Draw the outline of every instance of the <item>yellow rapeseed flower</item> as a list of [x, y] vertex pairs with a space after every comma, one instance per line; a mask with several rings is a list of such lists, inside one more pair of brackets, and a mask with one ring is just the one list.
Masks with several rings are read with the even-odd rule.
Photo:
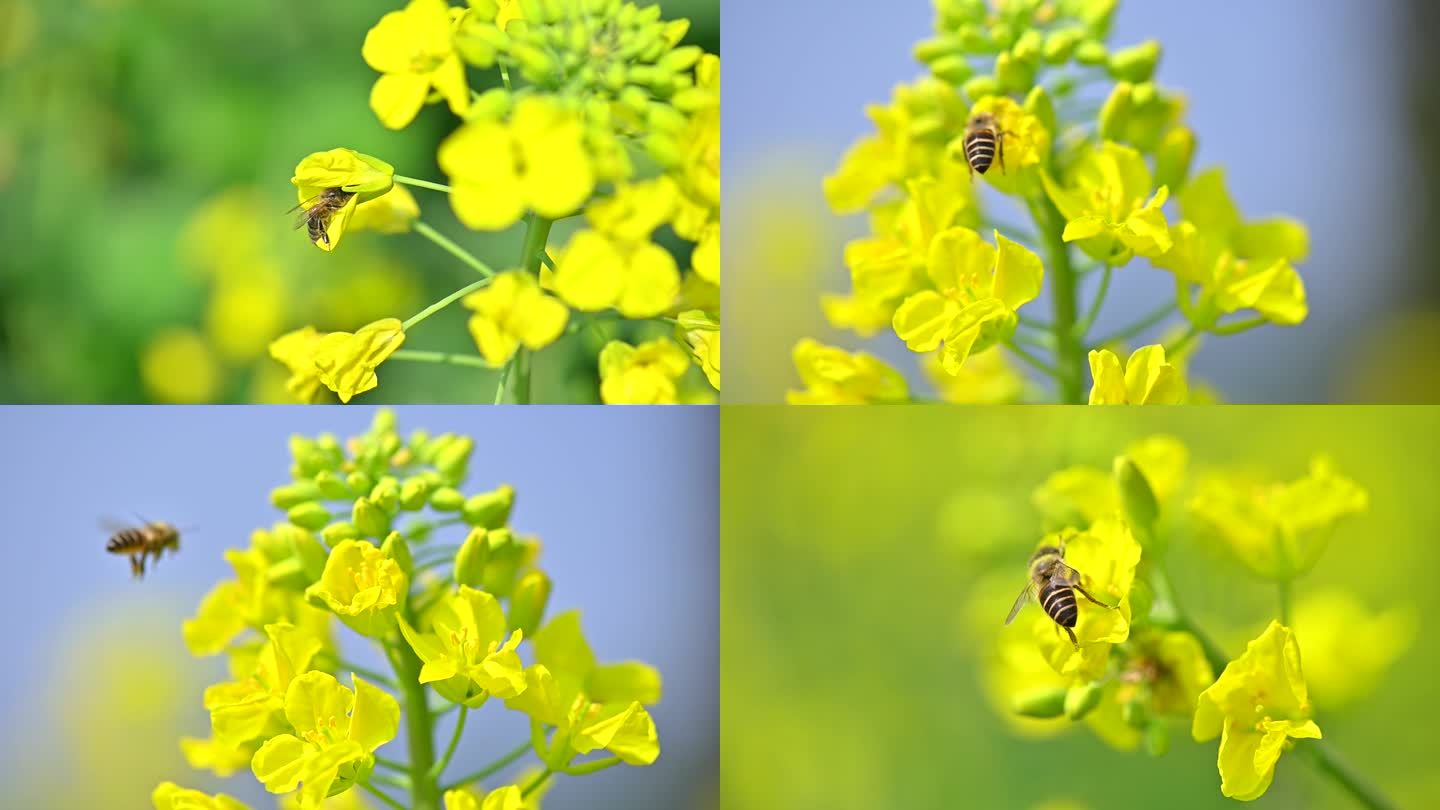
[[313, 243], [323, 251], [331, 252], [340, 244], [359, 205], [387, 194], [393, 187], [394, 167], [377, 158], [346, 148], [337, 148], [322, 152], [312, 153], [300, 161], [291, 180], [297, 189], [297, 202], [308, 211], [321, 201], [321, 197], [328, 191], [336, 189], [350, 194], [338, 210], [330, 214], [327, 220], [324, 239], [317, 238]]
[[470, 107], [470, 94], [462, 63], [454, 47], [450, 6], [443, 0], [411, 0], [403, 10], [386, 13], [367, 34], [362, 47], [362, 56], [369, 66], [382, 74], [373, 85], [370, 96], [370, 106], [385, 127], [399, 130], [412, 122], [433, 90], [447, 101], [454, 115], [463, 116]]
[[1063, 236], [1065, 242], [1078, 241], [1081, 249], [1096, 260], [1114, 264], [1124, 264], [1132, 253], [1153, 258], [1170, 251], [1173, 242], [1162, 208], [1170, 193], [1166, 187], [1153, 188], [1151, 172], [1140, 153], [1132, 148], [1111, 142], [1106, 142], [1087, 151], [1066, 175], [1062, 184], [1045, 173], [1042, 178], [1049, 197], [1067, 221]]
[[285, 384], [286, 389], [298, 402], [310, 404], [318, 400], [322, 386], [314, 358], [323, 335], [311, 326], [306, 326], [283, 335], [271, 342], [269, 350], [271, 356], [285, 365], [291, 374]]
[[1083, 597], [1077, 597], [1078, 618], [1074, 631], [1078, 647], [1047, 617], [1042, 616], [1031, 626], [1043, 653], [1058, 674], [1083, 681], [1097, 680], [1103, 675], [1113, 646], [1129, 639], [1131, 616], [1130, 592], [1142, 551], [1128, 525], [1117, 517], [1102, 517], [1084, 531], [1071, 530], [1046, 537], [1041, 543], [1056, 546], [1064, 542], [1065, 562], [1081, 574], [1082, 584], [1095, 598], [1116, 607], [1109, 609], [1093, 604]]
[[1293, 739], [1321, 738], [1321, 730], [1311, 718], [1312, 710], [1301, 665], [1300, 648], [1291, 629], [1273, 621], [1262, 635], [1249, 643], [1243, 655], [1228, 664], [1218, 680], [1200, 695], [1191, 731], [1197, 742], [1221, 737], [1218, 760], [1223, 795], [1245, 802], [1263, 795], [1273, 779], [1276, 762]]
[[535, 277], [523, 271], [500, 272], [488, 286], [467, 295], [462, 301], [463, 305], [475, 311], [468, 322], [470, 332], [480, 353], [491, 366], [500, 367], [510, 360], [521, 346], [533, 351], [549, 346], [563, 334], [570, 313], [562, 302], [544, 292]]
[[292, 680], [309, 669], [311, 660], [324, 646], [323, 640], [305, 629], [285, 623], [268, 625], [265, 629], [269, 640], [258, 656], [253, 672], [242, 680], [220, 683], [207, 688], [204, 695], [204, 706], [210, 713], [213, 732], [217, 743], [237, 747], [284, 730], [283, 708], [286, 692]]
[[1181, 370], [1167, 362], [1163, 345], [1144, 346], [1132, 353], [1123, 366], [1117, 356], [1107, 349], [1093, 350], [1089, 353], [1089, 363], [1094, 383], [1090, 393], [1089, 404], [1094, 405], [1169, 405], [1186, 403], [1187, 385]]
[[790, 404], [863, 404], [909, 401], [908, 385], [900, 373], [882, 361], [864, 352], [853, 353], [806, 338], [796, 344], [793, 357], [798, 373], [806, 389], [786, 391], [786, 401]]
[[443, 797], [445, 810], [527, 810], [528, 806], [518, 786], [510, 785], [488, 792], [482, 799], [467, 789], [462, 788], [446, 791]]
[[942, 401], [959, 404], [1007, 404], [1019, 401], [1024, 392], [1025, 377], [1011, 364], [1005, 352], [995, 348], [971, 356], [957, 374], [952, 375], [945, 371], [941, 357], [943, 350], [926, 354], [922, 362], [922, 368]]
[[595, 175], [585, 143], [585, 125], [579, 116], [550, 98], [532, 95], [518, 101], [508, 121], [474, 120], [463, 125], [442, 143], [437, 156], [440, 167], [450, 177], [453, 188], [451, 202], [457, 216], [467, 227], [482, 230], [501, 230], [517, 222], [527, 210], [553, 220], [574, 213], [590, 196], [595, 186]]
[[581, 311], [597, 311], [613, 308], [630, 319], [654, 317], [672, 307], [681, 287], [679, 270], [674, 259], [667, 250], [650, 241], [624, 242], [595, 230], [577, 231], [555, 259], [556, 267], [553, 277], [554, 290], [569, 305]]
[[[1023, 194], [1033, 188], [1038, 191], [1034, 170], [1041, 166], [1049, 154], [1051, 135], [1037, 116], [1033, 115], [1008, 96], [987, 96], [977, 101], [971, 109], [971, 117], [984, 114], [993, 116], [1003, 139], [1004, 161], [1002, 169], [998, 154], [993, 165], [984, 177], [987, 182], [1004, 193]], [[966, 164], [963, 129], [946, 147], [951, 160]]]
[[667, 338], [659, 338], [635, 346], [619, 341], [610, 341], [602, 350], [599, 356], [602, 401], [607, 404], [676, 404], [678, 400], [678, 381], [691, 364], [683, 350], [673, 341]]
[[370, 638], [381, 638], [394, 629], [396, 612], [402, 607], [408, 591], [408, 578], [398, 563], [368, 541], [360, 540], [344, 540], [335, 546], [328, 555], [321, 579], [306, 590], [307, 598], [328, 608], [353, 630]]
[[359, 203], [349, 224], [349, 229], [353, 231], [371, 230], [388, 234], [404, 233], [410, 231], [413, 223], [420, 215], [418, 203], [408, 188], [402, 185], [394, 185], [389, 191], [375, 198]]
[[512, 698], [527, 688], [523, 665], [516, 651], [524, 635], [519, 631], [507, 634], [506, 617], [495, 596], [462, 584], [458, 591], [448, 594], [434, 610], [427, 613], [428, 624], [424, 632], [413, 627], [401, 616], [399, 624], [403, 636], [424, 664], [419, 676], [420, 684], [432, 684], [440, 695], [455, 703], [477, 708], [492, 694], [501, 698]]
[[371, 323], [353, 333], [337, 332], [326, 334], [314, 344], [313, 363], [318, 372], [319, 381], [338, 395], [342, 402], [348, 403], [351, 398], [374, 388], [379, 384], [376, 368], [404, 343], [405, 335], [401, 321], [390, 317]]
[[152, 801], [156, 810], [250, 810], [249, 806], [225, 794], [208, 795], [198, 790], [182, 788], [173, 782], [166, 781], [157, 786], [152, 794]]
[[1323, 706], [1337, 709], [1355, 702], [1374, 690], [1392, 664], [1411, 647], [1417, 635], [1418, 619], [1413, 608], [1405, 607], [1373, 612], [1346, 590], [1334, 589], [1314, 591], [1307, 589], [1296, 598], [1293, 620], [1307, 664], [1307, 683]]
[[219, 365], [210, 347], [199, 334], [189, 328], [175, 327], [159, 332], [145, 346], [140, 355], [141, 377], [150, 396], [160, 403], [196, 404], [212, 401], [219, 391], [221, 384]]

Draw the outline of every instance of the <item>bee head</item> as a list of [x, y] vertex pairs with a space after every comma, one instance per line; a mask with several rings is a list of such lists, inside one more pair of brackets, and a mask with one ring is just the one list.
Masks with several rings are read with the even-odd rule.
[[978, 113], [972, 116], [969, 121], [969, 126], [973, 128], [994, 128], [996, 125], [996, 120], [993, 114], [986, 112]]

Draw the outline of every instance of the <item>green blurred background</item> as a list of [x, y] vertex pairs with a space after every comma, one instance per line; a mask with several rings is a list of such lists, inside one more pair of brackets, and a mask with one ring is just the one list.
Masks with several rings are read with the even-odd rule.
[[[406, 317], [473, 279], [473, 272], [418, 235], [354, 234], [333, 254], [323, 254], [292, 229], [292, 168], [307, 153], [343, 145], [385, 158], [404, 175], [440, 180], [433, 150], [457, 123], [444, 105], [429, 105], [406, 131], [386, 131], [366, 103], [375, 74], [360, 57], [366, 31], [403, 0], [352, 0], [197, 3], [180, 0], [0, 0], [0, 284], [0, 402], [207, 402], [286, 401], [283, 368], [265, 353], [269, 340], [302, 324], [348, 332], [379, 316]], [[496, 381], [491, 372], [394, 361], [382, 370], [383, 385], [365, 402], [488, 402]], [[596, 353], [612, 333], [588, 328], [546, 351], [535, 369], [536, 401], [597, 401]], [[502, 269], [519, 254], [521, 231], [474, 234], [459, 227], [442, 195], [417, 190], [423, 219]], [[688, 42], [719, 52], [718, 0], [664, 0], [664, 15], [692, 19]], [[474, 351], [458, 305], [429, 320], [407, 348]], [[498, 81], [493, 72], [471, 72], [472, 89], [482, 90]], [[650, 326], [623, 326], [619, 336], [642, 338]], [[558, 225], [551, 243], [562, 243], [577, 222]]]
[[[1105, 470], [1132, 440], [1157, 433], [1175, 435], [1190, 447], [1189, 481], [1213, 468], [1254, 467], [1286, 482], [1304, 476], [1314, 453], [1329, 453], [1342, 473], [1370, 491], [1370, 512], [1341, 524], [1315, 570], [1296, 584], [1297, 606], [1324, 592], [1348, 594], [1368, 611], [1420, 622], [1440, 607], [1440, 592], [1425, 578], [1440, 520], [1434, 459], [1440, 438], [1440, 410], [1396, 407], [1194, 407], [1182, 409], [912, 408], [803, 408], [730, 406], [722, 409], [721, 741], [723, 809], [886, 807], [1075, 808], [1226, 807], [1216, 769], [1217, 742], [1196, 743], [1177, 725], [1170, 752], [1160, 758], [1110, 749], [1083, 725], [1059, 719], [1052, 735], [1015, 722], [990, 695], [987, 668], [1006, 613], [1025, 580], [1025, 559], [1042, 534], [1031, 494], [1053, 471], [1084, 463]], [[1338, 646], [1318, 655], [1319, 642], [1336, 629], [1309, 622], [1298, 607], [1295, 621], [1312, 695], [1327, 742], [1405, 807], [1433, 806], [1440, 784], [1431, 741], [1439, 715], [1432, 691], [1440, 654], [1420, 630], [1402, 654], [1343, 704], [1331, 699], [1375, 640], [1362, 633], [1330, 639]], [[1248, 577], [1224, 551], [1181, 536], [1170, 556], [1175, 587], [1188, 610], [1232, 658], [1276, 615], [1275, 587]], [[1292, 753], [1281, 758], [1274, 783], [1258, 806], [1350, 808], [1350, 800]]]

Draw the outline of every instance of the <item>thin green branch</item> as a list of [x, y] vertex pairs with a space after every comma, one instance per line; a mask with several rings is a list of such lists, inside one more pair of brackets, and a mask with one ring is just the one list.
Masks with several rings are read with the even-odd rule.
[[1104, 264], [1098, 290], [1091, 302], [1088, 312], [1075, 328], [1077, 337], [1083, 342], [1088, 335], [1098, 317], [1108, 293], [1113, 273], [1113, 267], [1109, 264]]
[[493, 400], [493, 404], [498, 405], [502, 404], [506, 390], [507, 385], [517, 358], [513, 354], [502, 369]]
[[478, 356], [434, 351], [426, 351], [401, 349], [392, 353], [389, 359], [396, 360], [418, 362], [441, 363], [478, 368], [488, 370], [495, 370], [484, 359]]
[[1177, 308], [1176, 302], [1170, 301], [1153, 310], [1138, 321], [1111, 334], [1101, 339], [1089, 343], [1092, 348], [1127, 341], [1158, 324], [1175, 312]]
[[1295, 751], [1303, 756], [1313, 767], [1343, 788], [1358, 802], [1371, 810], [1397, 810], [1397, 806], [1375, 787], [1357, 773], [1324, 740], [1308, 739], [1296, 743]]
[[377, 684], [385, 686], [393, 690], [398, 688], [397, 682], [392, 678], [376, 671], [359, 665], [340, 657], [327, 654], [322, 656], [322, 661], [338, 671], [347, 670]]
[[432, 304], [403, 323], [402, 330], [407, 331], [425, 320], [432, 315], [472, 292], [486, 286], [491, 282], [491, 278], [484, 278], [463, 287]]
[[529, 796], [542, 786], [549, 779], [553, 772], [548, 766], [531, 783], [522, 790], [522, 798]]
[[378, 788], [366, 782], [359, 782], [360, 786], [390, 807], [400, 810], [407, 810], [404, 805], [383, 792]]
[[401, 775], [395, 775], [378, 772], [372, 772], [369, 778], [370, 781], [375, 782], [408, 791], [411, 787], [411, 783], [408, 777]]
[[532, 749], [531, 743], [527, 741], [504, 755], [495, 761], [476, 771], [445, 785], [442, 790], [447, 791], [489, 778], [521, 758]]
[[448, 185], [443, 184], [400, 175], [393, 175], [393, 181], [403, 184], [448, 193], [452, 193], [453, 189]]
[[1165, 347], [1167, 356], [1173, 358], [1180, 355], [1200, 334], [1201, 330], [1196, 326], [1192, 324], [1182, 336], [1169, 346]]
[[495, 271], [475, 256], [421, 220], [415, 220], [412, 225], [413, 230], [425, 237], [482, 275], [488, 278], [495, 276]]
[[1291, 626], [1292, 616], [1292, 589], [1290, 581], [1282, 579], [1277, 582], [1277, 589], [1279, 620], [1282, 625]]
[[1214, 326], [1211, 331], [1217, 335], [1233, 335], [1242, 333], [1266, 324], [1268, 321], [1263, 317], [1258, 316], [1252, 318]]
[[461, 706], [456, 721], [451, 740], [442, 756], [429, 771], [431, 779], [438, 779], [444, 772], [452, 758], [463, 733], [468, 713], [468, 707]]
[[1046, 333], [1053, 333], [1053, 327], [1048, 323], [1034, 319], [1018, 312], [1016, 312], [1018, 325]]
[[1023, 349], [1012, 340], [1004, 344], [1007, 348], [1024, 362], [1059, 382], [1062, 378], [1060, 371], [1053, 366], [1046, 363]]
[[406, 773], [410, 770], [410, 765], [375, 754], [373, 755], [377, 765], [402, 773]]

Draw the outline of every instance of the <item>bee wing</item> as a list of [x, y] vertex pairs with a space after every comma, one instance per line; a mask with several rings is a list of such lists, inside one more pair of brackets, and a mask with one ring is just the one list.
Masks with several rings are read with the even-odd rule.
[[308, 213], [309, 204], [313, 203], [320, 199], [323, 194], [318, 194], [297, 204], [286, 212], [288, 214], [298, 212], [294, 220], [295, 223], [293, 227], [297, 229], [306, 224]]
[[1034, 597], [1036, 587], [1034, 581], [1029, 581], [1026, 585], [1017, 598], [1008, 615], [1005, 621], [1005, 626], [1011, 624], [1026, 603]]
[[1054, 563], [1054, 569], [1051, 576], [1051, 580], [1057, 584], [1070, 585], [1080, 584], [1080, 573], [1075, 569], [1062, 562], [1058, 561]]

